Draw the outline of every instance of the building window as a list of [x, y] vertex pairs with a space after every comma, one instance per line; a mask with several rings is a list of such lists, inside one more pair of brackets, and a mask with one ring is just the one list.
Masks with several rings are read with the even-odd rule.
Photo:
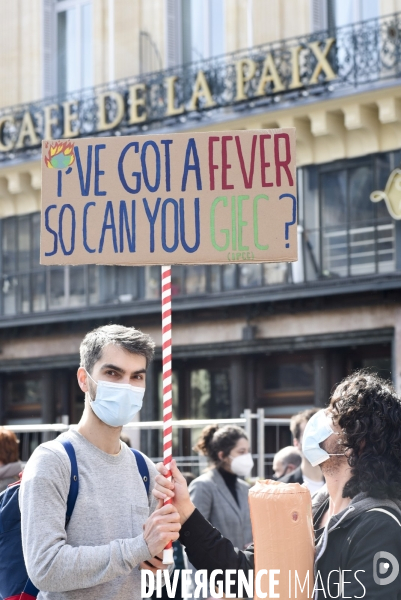
[[[371, 202], [370, 195], [374, 190], [384, 190], [390, 174], [401, 162], [401, 150], [299, 169], [298, 197], [299, 201], [299, 259], [297, 263], [286, 263], [203, 265], [173, 265], [172, 270], [172, 296], [184, 296], [221, 293], [277, 285], [285, 286], [320, 279], [366, 276], [394, 272], [396, 268], [395, 222], [388, 213], [385, 202]], [[157, 301], [160, 297], [160, 266], [135, 267], [86, 265], [45, 267], [40, 265], [40, 213], [0, 219], [0, 276], [1, 280], [0, 314], [5, 317], [14, 315], [92, 306], [134, 302], [138, 299]]]
[[180, 265], [173, 265], [171, 271], [171, 295], [176, 296], [180, 295], [184, 293], [184, 267]]
[[221, 290], [221, 270], [219, 265], [212, 265], [209, 267], [210, 281], [210, 291], [213, 292], [220, 292]]
[[336, 27], [340, 27], [363, 21], [368, 19], [380, 17], [380, 0], [310, 0], [311, 26], [312, 31], [320, 31], [326, 29], [332, 30]]
[[6, 379], [3, 384], [3, 392], [5, 401], [4, 408], [5, 421], [9, 424], [40, 423], [41, 419], [42, 385], [41, 373], [25, 372], [19, 372], [16, 374], [8, 374]]
[[272, 285], [283, 284], [288, 283], [289, 269], [289, 263], [264, 263], [263, 266], [264, 283], [267, 285]]
[[163, 69], [162, 59], [157, 44], [149, 33], [145, 31], [139, 31], [139, 66], [140, 74], [144, 74], [161, 70]]
[[243, 265], [239, 265], [240, 273], [240, 287], [243, 288], [254, 287], [258, 287], [262, 285], [262, 264], [245, 264]]
[[45, 269], [39, 265], [40, 217], [39, 212], [32, 215], [26, 215], [19, 217], [12, 217], [1, 221], [2, 229], [1, 243], [2, 257], [1, 265], [2, 275], [1, 281], [2, 299], [2, 315], [10, 315], [45, 310], [46, 306], [45, 298], [46, 294]]
[[333, 10], [335, 22], [335, 26], [338, 27], [355, 23], [380, 16], [380, 4], [379, 0], [330, 0], [330, 3], [334, 5], [334, 10]]
[[55, 5], [56, 15], [57, 49], [57, 79], [58, 93], [62, 94], [88, 87], [93, 86], [93, 64], [92, 43], [93, 39], [92, 28], [92, 0], [57, 0]]
[[230, 397], [229, 374], [228, 369], [218, 369], [214, 370], [204, 369], [195, 369], [190, 371], [190, 413], [193, 419], [228, 418], [230, 415]]
[[166, 54], [168, 67], [206, 59], [223, 54], [225, 50], [225, 33], [224, 0], [166, 0], [166, 23], [167, 39]]
[[313, 364], [304, 360], [297, 362], [282, 362], [278, 364], [274, 364], [270, 361], [266, 364], [264, 372], [263, 389], [269, 392], [276, 390], [286, 389], [290, 390], [297, 389], [311, 389], [313, 385]]
[[237, 286], [237, 269], [236, 265], [231, 264], [229, 265], [225, 265], [222, 267], [223, 273], [223, 287], [224, 291], [234, 290]]
[[310, 0], [311, 27], [312, 32], [319, 31], [327, 29], [329, 20], [328, 16], [330, 8], [331, 0]]
[[259, 362], [258, 367], [258, 376], [257, 381], [259, 404], [267, 407], [276, 405], [285, 406], [300, 406], [300, 410], [309, 405], [313, 405], [315, 397], [315, 372], [313, 356], [308, 354], [294, 354], [289, 356], [283, 355], [276, 355], [268, 356]]
[[186, 294], [193, 295], [205, 293], [206, 289], [206, 267], [203, 265], [196, 265], [192, 266], [186, 266]]
[[[27, 215], [7, 218], [0, 220], [1, 252], [1, 314], [5, 316], [43, 312], [47, 310], [63, 310], [73, 308], [83, 308], [90, 305], [123, 303], [134, 302], [139, 296], [140, 281], [144, 270], [137, 267], [82, 265], [72, 266], [56, 266], [46, 267], [40, 265], [40, 212]], [[146, 287], [149, 299], [159, 297], [159, 286], [160, 268], [156, 267], [159, 278], [154, 271], [147, 271]]]
[[[231, 417], [229, 369], [222, 368], [210, 369], [196, 368], [189, 371], [189, 379], [190, 389], [189, 402], [190, 414], [192, 419], [223, 419]], [[202, 431], [202, 427], [191, 429], [191, 448], [196, 444]]]
[[52, 267], [49, 272], [49, 307], [51, 310], [69, 307], [74, 307], [85, 306], [86, 302], [85, 270], [85, 266], [68, 266], [66, 267]]
[[145, 297], [148, 299], [158, 299], [160, 296], [161, 274], [161, 270], [159, 266], [149, 266], [145, 268]]
[[123, 266], [118, 266], [115, 268], [116, 272], [115, 276], [116, 280], [116, 296], [121, 303], [131, 302], [138, 297], [138, 285], [137, 276], [138, 272], [137, 269], [128, 268]]
[[369, 195], [375, 190], [383, 190], [388, 177], [393, 169], [398, 166], [401, 152], [393, 152], [385, 154], [376, 155], [305, 169], [303, 252], [307, 279], [359, 276], [391, 272], [395, 270], [396, 259], [394, 222], [388, 212], [384, 202], [372, 203]]
[[207, 59], [224, 53], [224, 0], [182, 0], [182, 61], [184, 64], [190, 62]]

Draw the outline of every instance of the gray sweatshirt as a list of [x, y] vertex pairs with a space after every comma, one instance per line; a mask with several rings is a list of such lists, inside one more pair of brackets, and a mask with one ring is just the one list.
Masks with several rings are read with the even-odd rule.
[[[22, 542], [27, 571], [34, 585], [40, 590], [38, 600], [132, 600], [141, 599], [139, 563], [151, 557], [143, 535], [143, 525], [158, 503], [151, 494], [147, 497], [145, 487], [138, 470], [135, 457], [129, 448], [123, 443], [120, 453], [116, 456], [105, 453], [93, 445], [76, 431], [70, 430], [61, 437], [67, 437], [73, 444], [77, 459], [79, 478], [79, 491], [73, 514], [69, 524], [65, 526], [67, 498], [70, 484], [70, 462], [64, 447], [56, 440], [43, 444], [36, 449], [26, 465], [20, 491], [20, 502], [22, 525]], [[150, 490], [152, 490], [157, 472], [152, 462], [147, 459], [150, 477]]]

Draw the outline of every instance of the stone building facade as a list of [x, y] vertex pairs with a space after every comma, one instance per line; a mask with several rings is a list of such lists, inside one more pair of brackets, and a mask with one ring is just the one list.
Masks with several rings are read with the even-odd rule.
[[[77, 422], [84, 404], [75, 380], [80, 340], [89, 329], [111, 321], [134, 325], [152, 334], [157, 343], [156, 359], [150, 370], [143, 420], [160, 418], [160, 273], [158, 267], [41, 267], [39, 263], [40, 145], [42, 139], [187, 131], [214, 131], [295, 126], [297, 133], [299, 262], [292, 264], [197, 266], [173, 267], [173, 349], [175, 413], [178, 418], [222, 418], [239, 415], [244, 408], [263, 408], [268, 416], [287, 416], [312, 405], [324, 406], [335, 383], [355, 368], [371, 368], [392, 379], [401, 392], [401, 237], [397, 170], [401, 162], [401, 91], [400, 84], [401, 0], [216, 0], [31, 0], [0, 1], [0, 317], [0, 423]], [[385, 191], [386, 199], [372, 203], [371, 194]]]

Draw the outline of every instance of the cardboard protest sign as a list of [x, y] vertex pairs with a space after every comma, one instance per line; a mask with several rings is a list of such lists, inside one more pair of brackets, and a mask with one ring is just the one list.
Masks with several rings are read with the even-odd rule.
[[42, 142], [42, 202], [41, 263], [45, 265], [66, 264], [108, 264], [131, 265], [176, 264], [220, 264], [232, 262], [272, 262], [297, 260], [295, 144], [295, 128], [283, 129], [96, 138]]

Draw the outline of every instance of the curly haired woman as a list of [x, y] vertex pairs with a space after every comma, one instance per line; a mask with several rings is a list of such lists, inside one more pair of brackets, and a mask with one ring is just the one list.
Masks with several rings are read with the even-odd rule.
[[[315, 574], [319, 574], [311, 597], [318, 600], [329, 597], [356, 598], [366, 597], [370, 600], [401, 600], [401, 402], [391, 384], [370, 373], [361, 371], [348, 376], [335, 390], [328, 408], [319, 411], [308, 421], [303, 438], [303, 453], [313, 466], [320, 464], [326, 483], [323, 489], [314, 496], [312, 505], [315, 531]], [[190, 500], [183, 478], [173, 464], [173, 484], [158, 474], [154, 495], [158, 497], [174, 496], [173, 501], [181, 516], [180, 541], [184, 544], [191, 563], [198, 569], [248, 571], [254, 568], [254, 546], [242, 551], [237, 549], [202, 517]], [[158, 465], [159, 472], [164, 473], [163, 465]]]

